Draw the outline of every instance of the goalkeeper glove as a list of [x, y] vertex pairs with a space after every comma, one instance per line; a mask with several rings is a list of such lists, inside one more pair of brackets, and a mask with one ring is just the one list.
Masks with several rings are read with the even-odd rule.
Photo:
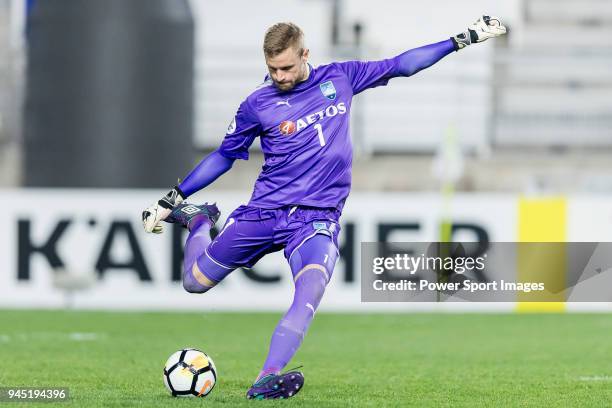
[[158, 234], [162, 232], [163, 228], [159, 223], [168, 217], [174, 208], [181, 203], [186, 198], [183, 192], [176, 186], [171, 190], [155, 204], [144, 210], [142, 214], [142, 218], [144, 230], [149, 233], [153, 232]]
[[485, 41], [490, 38], [497, 37], [506, 34], [507, 30], [505, 26], [503, 26], [498, 18], [487, 16], [482, 16], [464, 32], [452, 37], [456, 50], [460, 50], [473, 43], [479, 43]]

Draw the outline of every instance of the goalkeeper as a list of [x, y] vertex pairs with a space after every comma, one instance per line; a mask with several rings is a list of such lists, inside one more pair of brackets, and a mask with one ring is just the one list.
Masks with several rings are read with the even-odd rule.
[[[370, 88], [386, 85], [391, 78], [409, 77], [434, 64], [452, 52], [506, 33], [506, 29], [497, 18], [483, 16], [465, 31], [447, 40], [407, 51], [393, 58], [377, 61], [348, 61], [313, 67], [308, 62], [309, 50], [305, 48], [302, 30], [292, 23], [277, 23], [266, 31], [263, 48], [268, 75], [263, 83], [242, 102], [219, 148], [204, 159], [182, 182], [142, 214], [146, 232], [162, 232], [161, 221], [181, 224], [190, 230], [185, 246], [183, 286], [190, 293], [203, 293], [211, 289], [236, 268], [251, 267], [267, 253], [283, 250], [292, 272], [295, 288], [293, 303], [275, 329], [265, 363], [247, 394], [248, 399], [271, 399], [292, 397], [303, 387], [304, 377], [299, 371], [282, 372], [299, 347], [332, 276], [338, 253], [339, 219], [351, 185], [352, 146], [349, 131], [351, 103], [354, 96]], [[210, 230], [220, 215], [216, 205], [196, 205], [183, 202], [187, 197], [204, 188], [230, 169], [236, 159], [248, 160], [250, 144], [259, 136], [265, 161], [249, 203], [234, 210], [216, 238], [211, 241]]]

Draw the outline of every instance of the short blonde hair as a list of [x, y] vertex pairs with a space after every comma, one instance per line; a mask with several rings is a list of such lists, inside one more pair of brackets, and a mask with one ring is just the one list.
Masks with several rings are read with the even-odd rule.
[[300, 56], [304, 52], [304, 35], [302, 30], [295, 24], [288, 22], [282, 22], [273, 25], [265, 33], [263, 48], [264, 54], [267, 58], [277, 56], [289, 48], [294, 47]]

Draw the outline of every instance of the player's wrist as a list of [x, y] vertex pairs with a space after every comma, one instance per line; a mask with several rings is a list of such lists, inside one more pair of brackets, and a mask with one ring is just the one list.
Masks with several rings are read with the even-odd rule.
[[176, 186], [167, 193], [167, 194], [158, 201], [158, 205], [163, 208], [169, 209], [173, 209], [177, 205], [183, 202], [186, 196], [183, 192], [179, 187], [180, 186]]
[[467, 30], [452, 37], [451, 38], [455, 47], [455, 51], [458, 51], [474, 43], [478, 42], [478, 37], [477, 32], [473, 30], [468, 28]]

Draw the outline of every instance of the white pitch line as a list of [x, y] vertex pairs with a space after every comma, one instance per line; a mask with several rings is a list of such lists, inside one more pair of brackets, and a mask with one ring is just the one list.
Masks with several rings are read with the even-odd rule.
[[612, 381], [612, 376], [582, 376], [578, 377], [578, 380], [583, 381]]
[[69, 338], [74, 341], [95, 341], [99, 339], [99, 337], [98, 333], [85, 333], [75, 332], [69, 334]]

